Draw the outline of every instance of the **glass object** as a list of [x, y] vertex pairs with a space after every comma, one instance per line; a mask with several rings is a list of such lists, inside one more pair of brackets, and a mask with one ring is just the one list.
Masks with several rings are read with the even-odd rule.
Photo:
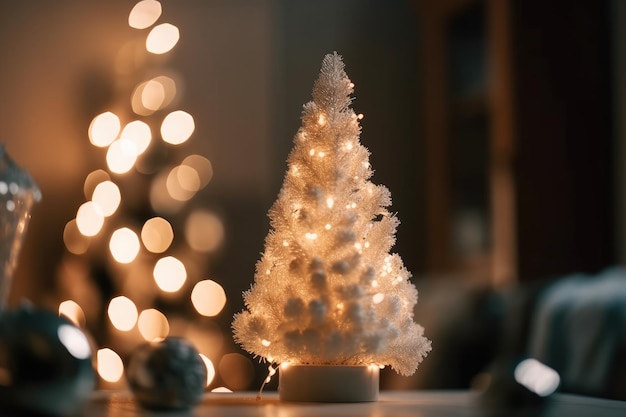
[[12, 275], [14, 271], [30, 217], [33, 204], [41, 200], [41, 193], [38, 187], [27, 172], [14, 163], [6, 152], [4, 145], [0, 142], [0, 311], [5, 309], [12, 282]]

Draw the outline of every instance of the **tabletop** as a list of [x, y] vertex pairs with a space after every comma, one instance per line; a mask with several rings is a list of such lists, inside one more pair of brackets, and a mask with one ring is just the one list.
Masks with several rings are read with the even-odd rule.
[[[95, 393], [85, 410], [84, 415], [90, 417], [154, 417], [158, 416], [177, 417], [301, 417], [318, 416], [333, 417], [381, 417], [385, 416], [438, 417], [442, 416], [459, 417], [484, 416], [488, 415], [479, 407], [478, 393], [465, 391], [381, 391], [378, 402], [358, 403], [295, 403], [281, 402], [275, 392], [265, 392], [260, 400], [256, 400], [256, 393], [250, 392], [220, 393], [207, 393], [199, 404], [193, 408], [185, 411], [163, 412], [145, 410], [135, 403], [131, 394], [124, 391], [114, 392], [100, 391]], [[579, 416], [608, 417], [626, 416], [626, 402], [563, 394], [554, 394], [539, 414], [536, 410], [528, 415], [547, 417], [560, 416], [574, 417]], [[500, 415], [514, 415], [513, 413], [505, 412]]]

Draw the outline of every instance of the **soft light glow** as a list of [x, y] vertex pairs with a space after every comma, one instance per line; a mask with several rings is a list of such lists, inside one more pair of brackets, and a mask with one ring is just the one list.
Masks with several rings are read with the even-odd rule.
[[191, 300], [194, 307], [200, 315], [211, 317], [215, 316], [221, 312], [226, 303], [226, 295], [222, 286], [217, 282], [210, 280], [204, 280], [197, 283], [194, 287], [191, 294]]
[[65, 347], [71, 355], [80, 360], [89, 358], [91, 355], [91, 348], [88, 340], [84, 333], [76, 327], [68, 324], [58, 326], [57, 333], [59, 340]]
[[271, 343], [269, 340], [263, 339], [261, 342], [262, 345], [266, 347], [268, 347], [272, 344]]
[[153, 180], [150, 187], [150, 200], [151, 206], [155, 212], [162, 214], [169, 213], [169, 214], [176, 213], [182, 206], [184, 202], [173, 199], [170, 195], [167, 189], [167, 181], [169, 176], [169, 172], [160, 171]]
[[318, 237], [316, 233], [310, 233], [310, 232], [305, 234], [306, 239], [310, 240], [314, 240]]
[[100, 209], [104, 217], [107, 217], [113, 214], [117, 209], [121, 201], [121, 194], [117, 185], [111, 181], [104, 181], [96, 186], [92, 195], [92, 200]]
[[154, 27], [147, 36], [146, 43], [146, 49], [153, 54], [163, 54], [171, 50], [178, 42], [180, 35], [177, 27], [168, 23], [164, 23]]
[[88, 174], [85, 180], [83, 188], [85, 198], [88, 200], [92, 200], [93, 193], [98, 184], [105, 181], [110, 181], [111, 179], [110, 175], [106, 171], [102, 169], [98, 169]]
[[378, 304], [382, 302], [384, 300], [385, 296], [383, 293], [377, 293], [372, 297], [372, 301], [374, 304]]
[[147, 250], [153, 253], [161, 253], [166, 251], [173, 241], [174, 235], [172, 227], [168, 221], [161, 217], [155, 217], [146, 221], [141, 230], [141, 239]]
[[185, 237], [188, 244], [193, 250], [206, 253], [214, 251], [219, 248], [223, 241], [225, 234], [223, 222], [217, 215], [211, 212], [203, 210], [196, 210], [189, 214], [186, 221], [185, 228]]
[[113, 326], [120, 331], [130, 331], [136, 324], [138, 317], [138, 312], [136, 307], [132, 300], [124, 296], [119, 296], [112, 299], [109, 304], [107, 312], [108, 312], [108, 316]]
[[101, 229], [104, 223], [104, 216], [99, 206], [91, 201], [89, 201], [82, 204], [77, 211], [76, 220], [76, 224], [80, 233], [86, 236], [95, 236]]
[[111, 112], [106, 112], [96, 116], [92, 121], [88, 129], [88, 133], [90, 141], [94, 146], [101, 147], [109, 146], [117, 137], [120, 131], [121, 126], [120, 121], [118, 116]]
[[176, 258], [172, 256], [168, 256], [158, 260], [154, 268], [153, 273], [154, 278], [157, 285], [163, 292], [177, 292], [184, 284], [187, 277], [187, 273], [184, 264]]
[[161, 127], [161, 134], [164, 141], [170, 144], [177, 145], [186, 142], [192, 134], [195, 128], [194, 118], [188, 113], [181, 110], [180, 110], [169, 113], [163, 120]]
[[137, 120], [129, 123], [125, 126], [121, 133], [121, 137], [130, 141], [135, 144], [135, 150], [137, 155], [142, 155], [148, 147], [152, 139], [152, 134], [149, 125], [142, 121]]
[[156, 111], [161, 107], [165, 100], [165, 90], [163, 84], [157, 81], [153, 80], [148, 80], [143, 86], [141, 94], [141, 102], [144, 108], [151, 111]]
[[196, 171], [192, 168], [184, 165], [180, 165], [173, 168], [168, 175], [166, 185], [169, 195], [174, 199], [180, 201], [187, 201], [193, 197], [198, 189], [199, 189], [200, 181]]
[[69, 252], [76, 255], [80, 255], [85, 253], [89, 247], [90, 239], [79, 231], [76, 220], [74, 218], [66, 224], [63, 233], [63, 240], [66, 247]]
[[213, 380], [215, 376], [216, 372], [215, 373], [215, 368], [212, 362], [208, 357], [201, 353], [199, 353], [199, 355], [204, 363], [207, 370], [207, 375], [206, 386], [209, 386]]
[[333, 197], [328, 197], [326, 200], [327, 207], [330, 209], [332, 209], [334, 205], [334, 201]]
[[155, 0], [142, 0], [137, 3], [130, 12], [128, 20], [129, 26], [136, 29], [144, 29], [154, 24], [160, 16], [162, 11], [161, 4]]
[[59, 316], [64, 317], [70, 321], [75, 325], [79, 327], [83, 326], [85, 323], [85, 315], [82, 309], [79, 304], [72, 300], [67, 300], [60, 303], [58, 308]]
[[111, 144], [106, 155], [106, 160], [110, 171], [119, 174], [128, 172], [134, 165], [138, 156], [136, 144], [131, 140], [124, 138], [120, 138]]
[[535, 359], [530, 358], [522, 361], [518, 364], [514, 370], [514, 377], [517, 382], [538, 395], [542, 397], [546, 397], [556, 391], [560, 383], [560, 376], [556, 371]]
[[100, 377], [105, 381], [113, 383], [119, 381], [122, 377], [124, 370], [124, 366], [119, 354], [108, 348], [102, 348], [97, 351], [97, 371]]
[[225, 387], [217, 387], [210, 391], [213, 393], [232, 393], [232, 390], [229, 389]]
[[320, 126], [324, 126], [326, 123], [326, 117], [322, 114], [320, 114], [317, 122]]
[[329, 224], [326, 224], [325, 226], [325, 230], [329, 230], [333, 227]]
[[182, 162], [180, 166], [187, 166], [194, 169], [199, 179], [200, 183], [198, 188], [204, 188], [211, 180], [213, 176], [213, 168], [211, 162], [206, 158], [200, 155], [195, 154], [186, 157]]
[[161, 340], [167, 337], [169, 333], [169, 323], [165, 315], [156, 309], [148, 309], [141, 312], [139, 316], [137, 325], [141, 335], [147, 341], [154, 341]]
[[116, 261], [123, 264], [127, 264], [133, 261], [138, 255], [140, 248], [139, 238], [136, 233], [127, 227], [123, 227], [114, 231], [111, 236], [109, 244], [109, 247], [111, 254]]

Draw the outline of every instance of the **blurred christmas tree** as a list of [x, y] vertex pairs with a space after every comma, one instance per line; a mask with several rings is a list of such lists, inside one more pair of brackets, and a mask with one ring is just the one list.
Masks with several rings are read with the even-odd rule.
[[269, 213], [272, 229], [266, 238], [265, 251], [257, 265], [254, 286], [244, 294], [247, 309], [236, 316], [233, 325], [235, 340], [250, 352], [276, 363], [366, 365], [389, 365], [402, 375], [411, 375], [431, 348], [430, 341], [423, 336], [423, 328], [413, 321], [413, 309], [417, 302], [417, 292], [400, 257], [390, 253], [399, 221], [387, 209], [391, 204], [390, 192], [382, 185], [376, 186], [369, 180], [373, 173], [369, 161], [369, 151], [359, 143], [361, 114], [357, 116], [350, 107], [354, 86], [347, 77], [341, 57], [335, 53], [324, 57], [320, 74], [313, 87], [313, 100], [304, 106], [301, 127], [295, 138], [281, 192]]

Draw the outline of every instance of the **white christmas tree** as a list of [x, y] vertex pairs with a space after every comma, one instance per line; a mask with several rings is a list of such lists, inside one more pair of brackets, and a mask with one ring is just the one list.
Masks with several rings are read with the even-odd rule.
[[401, 375], [411, 375], [431, 348], [430, 341], [423, 336], [423, 328], [413, 321], [413, 311], [417, 301], [417, 291], [399, 255], [390, 253], [399, 221], [387, 208], [391, 205], [390, 191], [383, 185], [375, 185], [369, 180], [373, 173], [369, 161], [369, 151], [360, 144], [360, 119], [350, 107], [354, 85], [346, 75], [341, 57], [336, 53], [325, 56], [319, 77], [313, 87], [313, 100], [304, 106], [301, 127], [294, 139], [294, 147], [288, 158], [288, 169], [278, 198], [269, 212], [272, 228], [266, 239], [264, 252], [257, 266], [254, 285], [244, 295], [246, 309], [235, 316], [233, 326], [235, 339], [244, 349], [273, 363], [348, 365], [389, 365]]

